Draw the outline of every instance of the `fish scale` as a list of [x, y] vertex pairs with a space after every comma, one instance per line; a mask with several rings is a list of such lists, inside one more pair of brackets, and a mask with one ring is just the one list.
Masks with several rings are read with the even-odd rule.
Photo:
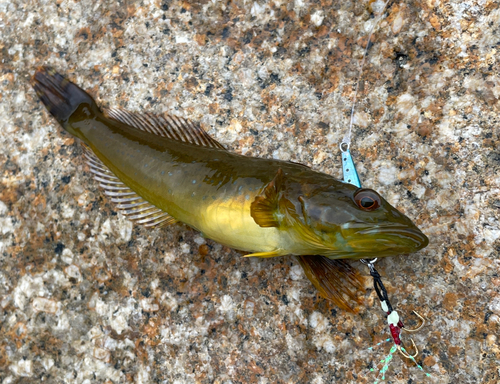
[[[127, 126], [117, 126], [115, 121], [97, 115], [91, 125], [74, 124], [75, 128], [80, 129], [91, 149], [118, 178], [144, 199], [175, 218], [198, 230], [208, 237], [228, 246], [252, 252], [265, 252], [274, 250], [280, 246], [280, 240], [274, 228], [262, 228], [255, 223], [250, 214], [250, 204], [260, 189], [272, 179], [280, 165], [279, 161], [259, 159], [257, 166], [242, 164], [240, 156], [218, 148], [202, 147], [189, 143], [175, 141], [161, 137]], [[252, 192], [248, 191], [244, 196], [238, 195], [243, 173]], [[223, 173], [220, 171], [224, 164], [234, 164]], [[129, 153], [135, 153], [134, 159], [130, 157]], [[203, 198], [210, 195], [211, 199]]]

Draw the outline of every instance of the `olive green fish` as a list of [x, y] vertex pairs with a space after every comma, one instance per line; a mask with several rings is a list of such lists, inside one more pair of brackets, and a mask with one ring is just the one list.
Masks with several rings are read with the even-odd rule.
[[50, 68], [42, 67], [37, 70], [32, 81], [34, 89], [49, 111], [66, 131], [83, 141], [87, 160], [96, 180], [119, 209], [132, 220], [150, 227], [156, 227], [179, 221], [201, 232], [204, 236], [227, 246], [250, 253], [246, 256], [268, 257], [297, 255], [308, 277], [324, 297], [334, 301], [343, 308], [349, 308], [343, 294], [356, 298], [350, 287], [362, 288], [360, 277], [353, 269], [338, 259], [352, 259], [382, 257], [418, 251], [428, 244], [428, 239], [412, 222], [373, 190], [358, 188], [300, 164], [278, 160], [247, 157], [227, 151], [196, 124], [171, 114], [157, 116], [146, 113], [138, 114], [116, 109], [102, 112], [91, 96]]

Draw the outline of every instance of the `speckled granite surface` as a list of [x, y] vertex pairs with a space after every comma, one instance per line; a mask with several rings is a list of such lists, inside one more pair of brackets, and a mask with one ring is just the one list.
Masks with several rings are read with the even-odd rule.
[[[0, 1], [0, 382], [5, 383], [372, 383], [377, 375], [369, 370], [390, 350], [387, 343], [370, 353], [365, 349], [389, 336], [369, 279], [364, 304], [356, 315], [342, 312], [320, 299], [293, 258], [254, 260], [200, 237], [195, 231], [176, 226], [151, 232], [127, 222], [98, 190], [82, 160], [80, 145], [53, 122], [27, 83], [37, 65], [50, 64], [90, 91], [102, 106], [122, 106], [134, 111], [172, 111], [198, 121], [227, 148], [244, 154], [294, 160], [340, 177], [340, 158], [337, 146], [347, 125], [357, 67], [373, 17], [368, 1], [198, 1], [12, 1]], [[417, 254], [382, 260], [378, 264], [394, 303], [404, 317], [415, 309], [428, 318], [430, 324], [414, 337], [421, 350], [418, 361], [433, 377], [429, 379], [411, 363], [395, 357], [386, 376], [388, 383], [498, 383], [500, 359], [500, 224], [499, 70], [500, 14], [497, 2], [489, 0], [420, 1], [392, 2], [374, 38], [360, 90], [352, 150], [364, 185], [376, 189], [411, 218], [430, 236], [431, 245]]]

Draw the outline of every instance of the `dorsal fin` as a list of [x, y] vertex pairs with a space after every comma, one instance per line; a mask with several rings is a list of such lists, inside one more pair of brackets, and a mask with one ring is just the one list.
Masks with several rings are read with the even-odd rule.
[[322, 297], [335, 303], [339, 308], [354, 312], [347, 300], [345, 296], [359, 304], [359, 300], [356, 295], [356, 291], [360, 290], [364, 291], [363, 280], [362, 276], [348, 264], [341, 260], [333, 260], [323, 256], [299, 256], [298, 259], [306, 275], [311, 282], [317, 289]]
[[101, 161], [88, 146], [82, 143], [82, 145], [87, 162], [94, 177], [104, 191], [105, 195], [109, 196], [111, 200], [120, 211], [130, 220], [149, 228], [165, 226], [174, 223], [175, 219], [162, 210], [143, 199], [117, 178]]
[[257, 196], [251, 205], [251, 216], [258, 225], [262, 227], [280, 227], [286, 219], [294, 214], [294, 208], [291, 202], [283, 196], [285, 176], [281, 168], [279, 168], [275, 176], [264, 188], [260, 195]]
[[209, 135], [196, 123], [182, 117], [167, 113], [159, 115], [155, 115], [147, 113], [134, 113], [118, 108], [113, 108], [105, 111], [107, 117], [123, 123], [143, 131], [171, 139], [193, 144], [215, 148], [225, 149], [221, 144]]

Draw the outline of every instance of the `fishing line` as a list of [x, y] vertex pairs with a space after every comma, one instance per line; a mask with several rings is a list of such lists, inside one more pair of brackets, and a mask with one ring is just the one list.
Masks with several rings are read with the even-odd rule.
[[[354, 123], [354, 114], [357, 101], [357, 96], [359, 88], [359, 84], [362, 77], [365, 63], [368, 52], [371, 45], [371, 38], [375, 29], [378, 25], [390, 0], [387, 0], [383, 5], [374, 23], [370, 29], [367, 42], [362, 59], [360, 65], [358, 81], [356, 83], [352, 107], [351, 110], [350, 121], [348, 129], [344, 136], [340, 146], [341, 152], [349, 151], [351, 141], [352, 127]], [[373, 8], [376, 4], [382, 1], [377, 1], [372, 4], [372, 11], [377, 12]]]

